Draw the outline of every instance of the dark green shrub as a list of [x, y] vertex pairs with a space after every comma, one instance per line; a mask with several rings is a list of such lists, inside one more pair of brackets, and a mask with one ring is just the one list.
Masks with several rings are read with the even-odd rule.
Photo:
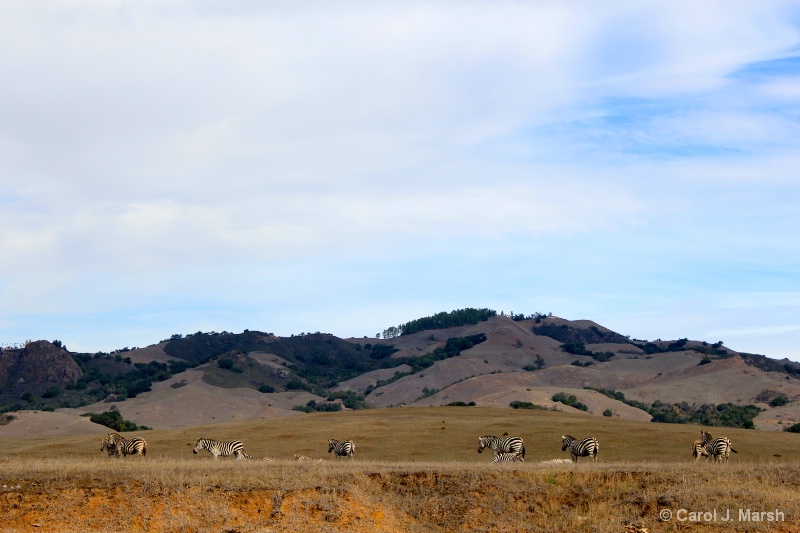
[[771, 401], [769, 405], [773, 407], [777, 407], [785, 405], [789, 402], [788, 397], [782, 394], [777, 396]]
[[46, 389], [42, 394], [42, 398], [52, 398], [58, 395], [60, 391], [59, 387], [55, 386], [51, 386]]
[[543, 406], [535, 404], [531, 402], [516, 401], [512, 401], [509, 406], [515, 409], [521, 409], [542, 410], [546, 410], [547, 408]]
[[134, 431], [148, 429], [144, 426], [138, 426], [132, 422], [124, 420], [122, 416], [118, 411], [113, 410], [98, 414], [92, 414], [90, 417], [90, 421], [110, 428], [119, 432]]

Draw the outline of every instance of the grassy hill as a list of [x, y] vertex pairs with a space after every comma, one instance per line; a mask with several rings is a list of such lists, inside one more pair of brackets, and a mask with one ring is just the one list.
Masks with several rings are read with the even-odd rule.
[[[303, 334], [286, 338], [255, 331], [176, 335], [153, 346], [107, 354], [71, 354], [82, 370], [82, 377], [66, 386], [47, 388], [47, 398], [41, 397], [41, 386], [23, 399], [19, 382], [3, 391], [7, 409], [65, 409], [69, 412], [102, 412], [114, 405], [130, 421], [159, 429], [246, 419], [278, 418], [292, 415], [295, 407], [324, 409], [339, 408], [335, 395], [350, 391], [345, 405], [398, 406], [440, 406], [458, 402], [503, 408], [515, 403], [532, 403], [544, 408], [578, 412], [551, 399], [558, 393], [576, 396], [588, 415], [640, 420], [655, 416], [667, 421], [693, 420], [698, 412], [709, 415], [729, 404], [740, 406], [753, 405], [745, 421], [736, 416], [716, 416], [725, 423], [775, 430], [800, 422], [800, 381], [795, 363], [735, 352], [721, 344], [686, 339], [646, 341], [628, 338], [589, 320], [568, 320], [543, 314], [499, 316], [489, 310], [462, 310], [417, 320], [386, 331], [383, 339], [341, 339], [325, 333]], [[181, 414], [181, 404], [189, 401], [195, 409]], [[610, 397], [586, 389], [612, 391]]]

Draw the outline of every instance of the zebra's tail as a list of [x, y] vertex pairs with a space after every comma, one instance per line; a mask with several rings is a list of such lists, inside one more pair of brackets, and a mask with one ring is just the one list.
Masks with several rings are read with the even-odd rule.
[[522, 458], [524, 462], [524, 459], [526, 451], [524, 444], [523, 444], [522, 448], [520, 452], [520, 455]]
[[730, 450], [734, 453], [738, 453], [738, 451], [737, 451], [731, 447], [730, 446]]

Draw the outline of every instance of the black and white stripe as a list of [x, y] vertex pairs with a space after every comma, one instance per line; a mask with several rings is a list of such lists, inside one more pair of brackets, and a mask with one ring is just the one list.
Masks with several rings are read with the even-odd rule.
[[725, 437], [714, 438], [708, 431], [701, 431], [702, 442], [707, 456], [714, 462], [718, 461], [727, 463], [731, 452], [738, 453], [732, 446], [731, 440]]
[[116, 433], [110, 433], [102, 441], [101, 451], [104, 447], [109, 457], [113, 454], [118, 457], [129, 455], [133, 455], [146, 456], [146, 450], [147, 444], [144, 438], [134, 437], [127, 439]]
[[333, 452], [338, 460], [342, 457], [349, 457], [352, 459], [355, 452], [355, 446], [352, 440], [346, 440], [342, 442], [335, 439], [329, 439], [329, 446], [328, 453]]
[[503, 453], [508, 453], [519, 454], [524, 461], [525, 453], [525, 448], [523, 440], [518, 437], [511, 437], [481, 436], [479, 438], [478, 453], [482, 453], [483, 449], [486, 448], [492, 449], [496, 454]]
[[243, 455], [244, 449], [242, 442], [237, 440], [222, 442], [204, 438], [199, 438], [193, 451], [194, 455], [200, 451], [205, 450], [211, 453], [215, 461], [220, 456], [226, 457], [233, 455], [238, 459], [244, 459]]
[[499, 452], [501, 453], [496, 453], [492, 462], [494, 463], [503, 462], [524, 462], [524, 457], [519, 453], [513, 453]]
[[577, 462], [579, 457], [591, 457], [593, 461], [597, 462], [597, 455], [599, 451], [599, 443], [595, 438], [589, 437], [579, 440], [578, 440], [570, 435], [562, 435], [562, 451], [569, 449], [573, 462]]

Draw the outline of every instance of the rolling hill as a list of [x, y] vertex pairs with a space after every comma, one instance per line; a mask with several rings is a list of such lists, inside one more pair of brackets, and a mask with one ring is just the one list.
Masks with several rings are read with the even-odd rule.
[[[755, 405], [761, 410], [751, 423], [758, 429], [779, 430], [800, 421], [800, 364], [736, 352], [720, 344], [686, 339], [645, 341], [630, 339], [589, 320], [573, 321], [545, 315], [507, 317], [491, 312], [462, 324], [419, 322], [420, 329], [408, 335], [393, 327], [386, 339], [341, 339], [323, 332], [286, 337], [253, 331], [178, 335], [145, 348], [119, 351], [111, 354], [73, 354], [63, 362], [71, 371], [58, 372], [56, 357], [46, 349], [47, 341], [38, 341], [34, 350], [5, 348], [0, 356], [0, 366], [8, 377], [0, 386], [0, 407], [18, 419], [0, 427], [0, 437], [20, 432], [68, 433], [87, 426], [60, 419], [49, 426], [21, 422], [37, 413], [73, 418], [114, 409], [136, 424], [162, 429], [303, 415], [295, 407], [311, 410], [333, 410], [366, 403], [374, 407], [469, 405], [509, 409], [511, 405], [638, 421], [661, 417], [665, 420], [685, 420], [700, 413], [708, 420], [738, 421], [738, 406]], [[35, 358], [49, 356], [50, 373], [38, 380], [24, 368], [40, 368]], [[557, 393], [571, 399], [570, 406], [552, 399]]]

